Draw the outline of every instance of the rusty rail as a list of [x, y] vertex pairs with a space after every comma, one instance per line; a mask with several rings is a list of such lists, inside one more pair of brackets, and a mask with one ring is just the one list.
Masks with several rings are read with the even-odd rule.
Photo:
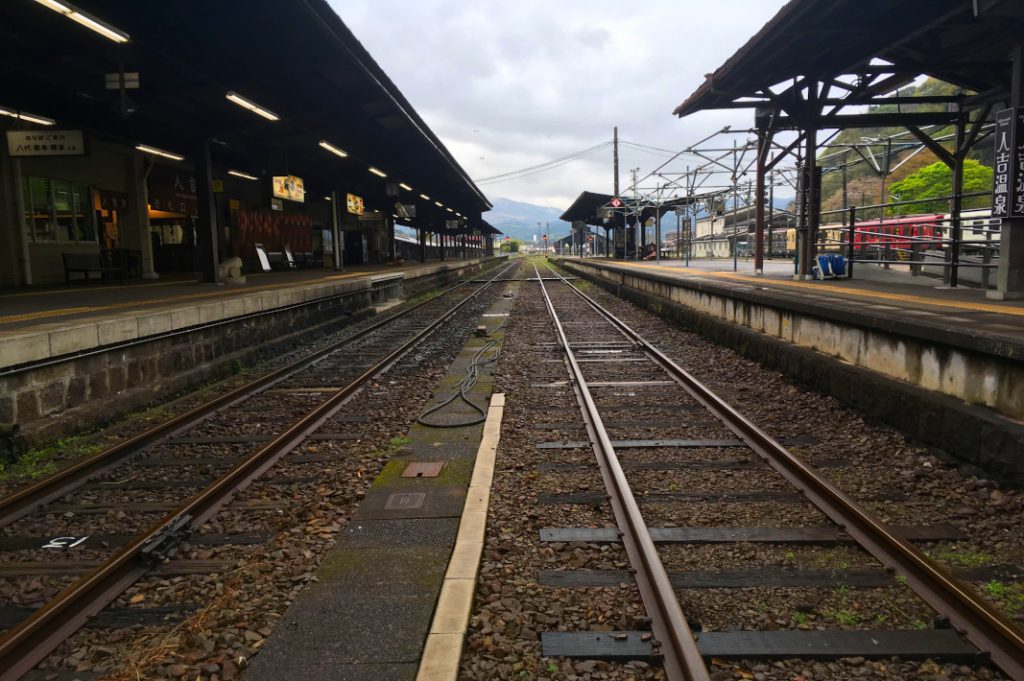
[[[411, 313], [436, 299], [436, 296], [379, 321], [352, 335], [230, 391], [171, 419], [72, 465], [0, 499], [0, 528], [8, 525], [81, 486], [93, 478], [141, 451], [181, 432], [194, 427], [217, 412], [241, 402], [297, 373], [323, 358]], [[446, 295], [472, 283], [467, 281], [449, 287], [440, 295]], [[509, 270], [507, 266], [497, 276]]]
[[573, 385], [600, 468], [626, 552], [635, 571], [635, 579], [662, 655], [666, 675], [670, 681], [708, 681], [710, 677], [641, 513], [581, 370], [548, 293], [543, 279], [537, 270], [537, 278], [573, 380]]
[[571, 283], [563, 280], [572, 291], [640, 347], [684, 389], [764, 460], [805, 495], [809, 501], [838, 525], [879, 562], [907, 580], [911, 589], [941, 616], [948, 618], [952, 626], [992, 660], [1009, 678], [1024, 680], [1024, 633], [997, 608], [970, 586], [956, 578], [896, 532], [763, 431], [636, 332]]
[[514, 265], [510, 265], [367, 370], [254, 453], [222, 475], [209, 486], [189, 499], [90, 572], [79, 579], [0, 638], [0, 681], [18, 681], [93, 616], [141, 577], [166, 554], [166, 545], [178, 542], [202, 526], [239, 491], [255, 480], [342, 408], [369, 381], [390, 368], [404, 355], [423, 341]]

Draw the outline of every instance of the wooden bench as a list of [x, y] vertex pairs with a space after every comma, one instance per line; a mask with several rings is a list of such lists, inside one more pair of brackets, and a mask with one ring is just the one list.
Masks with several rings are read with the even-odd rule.
[[99, 273], [99, 281], [106, 281], [109, 274], [119, 281], [123, 281], [125, 274], [125, 267], [104, 265], [98, 253], [72, 253], [62, 252], [62, 257], [66, 284], [72, 284], [71, 274], [78, 273], [83, 275], [82, 281], [91, 281], [91, 273]]

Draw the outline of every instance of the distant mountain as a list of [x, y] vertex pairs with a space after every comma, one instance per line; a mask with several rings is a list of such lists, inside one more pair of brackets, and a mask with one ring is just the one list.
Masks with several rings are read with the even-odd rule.
[[[552, 242], [570, 234], [571, 224], [558, 218], [565, 209], [553, 208], [499, 197], [492, 199], [493, 208], [481, 216], [488, 222], [503, 232], [503, 235], [531, 243], [535, 234], [539, 242], [542, 234], [549, 231]], [[670, 211], [662, 217], [662, 230], [675, 229], [675, 215]], [[776, 195], [775, 200], [776, 208], [784, 209], [793, 198], [780, 198]], [[413, 230], [406, 228], [397, 228], [396, 232], [416, 235]], [[726, 205], [731, 208], [731, 198]]]
[[553, 208], [502, 198], [492, 198], [493, 209], [483, 214], [483, 219], [502, 231], [505, 235], [528, 242], [532, 241], [535, 234], [539, 236], [549, 230], [552, 241], [569, 234], [572, 225], [559, 219], [564, 209]]

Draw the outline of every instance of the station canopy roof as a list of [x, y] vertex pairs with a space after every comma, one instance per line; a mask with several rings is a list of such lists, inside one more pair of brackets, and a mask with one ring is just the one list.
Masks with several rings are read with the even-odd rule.
[[457, 230], [452, 233], [459, 234], [471, 234], [477, 230], [481, 236], [493, 236], [503, 234], [500, 230], [483, 219], [470, 219]]
[[568, 222], [582, 221], [588, 224], [596, 226], [605, 226], [605, 219], [597, 217], [600, 208], [608, 206], [613, 198], [613, 195], [583, 191], [563, 213], [560, 217], [561, 220]]
[[[156, 3], [115, 0], [74, 0], [74, 5], [131, 37], [120, 45], [37, 2], [0, 2], [0, 62], [5, 65], [0, 105], [57, 119], [57, 127], [83, 128], [104, 136], [173, 151], [190, 159], [196, 156], [202, 139], [211, 139], [214, 165], [255, 175], [294, 174], [304, 178], [307, 191], [322, 195], [334, 188], [363, 196], [367, 205], [390, 211], [397, 198], [385, 195], [386, 182], [404, 183], [413, 189], [400, 191], [400, 202], [418, 204], [414, 225], [442, 229], [450, 207], [470, 218], [490, 209], [490, 202], [325, 0], [250, 0], [244, 3], [183, 0]], [[139, 74], [139, 89], [127, 89], [124, 108], [119, 90], [106, 89], [105, 77], [122, 69]], [[279, 117], [277, 121], [267, 120], [225, 98], [232, 91]], [[349, 154], [343, 159], [319, 146], [322, 140]], [[387, 174], [386, 180], [369, 172], [371, 165]]]
[[624, 218], [630, 224], [635, 224], [638, 214], [642, 221], [672, 212], [677, 208], [704, 201], [713, 194], [676, 197], [671, 198], [658, 202], [654, 202], [645, 196], [635, 199], [627, 197], [620, 197], [623, 202], [623, 208], [614, 209], [610, 219], [599, 216], [601, 209], [610, 208], [613, 195], [584, 191], [579, 195], [565, 212], [560, 216], [561, 220], [569, 222], [581, 221], [589, 225], [606, 228], [622, 228]]
[[[791, 0], [754, 36], [672, 112], [681, 117], [706, 109], [769, 106], [781, 100], [773, 97], [805, 77], [832, 84], [849, 105], [878, 103], [876, 97], [892, 92], [926, 74], [977, 93], [965, 102], [969, 106], [1006, 98], [1010, 88], [1012, 64], [1010, 55], [1024, 28], [1024, 4], [1018, 0]], [[845, 88], [833, 80], [842, 75], [860, 75], [869, 88]], [[920, 98], [905, 98], [903, 103], [920, 102]]]

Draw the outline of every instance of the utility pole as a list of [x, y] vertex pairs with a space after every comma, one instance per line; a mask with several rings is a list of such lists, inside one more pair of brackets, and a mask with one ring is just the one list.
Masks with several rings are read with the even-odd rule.
[[655, 211], [655, 247], [656, 253], [655, 262], [660, 263], [661, 230], [660, 226], [661, 218], [661, 198], [659, 196]]
[[618, 142], [618, 130], [616, 125], [613, 129], [613, 193], [615, 197], [619, 197], [619, 165]]
[[[640, 258], [640, 253], [641, 241], [647, 239], [646, 233], [637, 233], [644, 227], [640, 220], [640, 214], [637, 213], [633, 229], [633, 249], [638, 261]], [[631, 168], [630, 173], [633, 177], [633, 198], [634, 210], [636, 210], [637, 194], [637, 174], [641, 170], [638, 168]]]
[[733, 212], [734, 216], [732, 228], [732, 240], [733, 270], [735, 273], [738, 269], [737, 257], [738, 245], [738, 183], [739, 163], [737, 153], [737, 145], [735, 140], [733, 140], [733, 172], [732, 176], [733, 188], [734, 209]]
[[752, 203], [752, 183], [748, 181], [746, 201], [746, 206], [747, 210], [746, 214], [747, 218], [747, 225], [744, 232], [745, 244], [749, 244], [749, 225]]
[[[613, 129], [613, 197], [618, 198], [620, 193], [619, 174], [618, 136], [618, 130], [616, 125]], [[627, 226], [624, 212], [622, 231], [624, 248], [623, 254], [624, 259], [628, 259], [628, 253], [626, 249], [627, 240], [626, 235]], [[606, 230], [606, 237], [609, 231]]]

